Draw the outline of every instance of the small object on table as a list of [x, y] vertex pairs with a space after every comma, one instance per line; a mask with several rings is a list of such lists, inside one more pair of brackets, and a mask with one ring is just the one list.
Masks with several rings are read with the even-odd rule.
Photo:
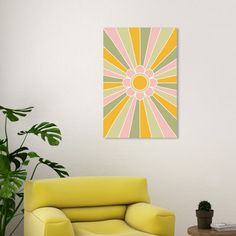
[[213, 229], [200, 229], [196, 226], [192, 226], [188, 228], [188, 234], [192, 236], [236, 236], [236, 231], [217, 231]]
[[215, 224], [211, 224], [211, 227], [216, 230], [219, 231], [236, 231], [236, 224], [228, 223], [213, 223]]

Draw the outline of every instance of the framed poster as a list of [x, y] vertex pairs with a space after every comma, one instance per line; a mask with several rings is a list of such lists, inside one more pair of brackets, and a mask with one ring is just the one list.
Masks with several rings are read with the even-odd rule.
[[103, 50], [104, 66], [103, 89], [104, 93], [103, 112], [103, 134], [105, 138], [176, 138], [178, 129], [177, 120], [177, 28], [160, 28], [156, 27], [148, 28], [132, 28], [104, 28], [103, 35], [103, 40], [104, 46]]

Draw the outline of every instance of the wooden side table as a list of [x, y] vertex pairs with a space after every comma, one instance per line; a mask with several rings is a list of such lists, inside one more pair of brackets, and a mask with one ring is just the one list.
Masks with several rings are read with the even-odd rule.
[[188, 228], [188, 234], [192, 236], [236, 236], [236, 231], [230, 231], [220, 232], [213, 229], [198, 229], [198, 227], [196, 226], [192, 226]]

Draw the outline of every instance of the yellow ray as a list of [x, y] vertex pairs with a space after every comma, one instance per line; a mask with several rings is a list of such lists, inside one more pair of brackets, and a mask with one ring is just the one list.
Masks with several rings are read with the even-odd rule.
[[128, 71], [127, 70], [113, 55], [112, 55], [105, 47], [103, 51], [104, 59], [106, 60], [118, 68], [124, 72]]
[[129, 96], [126, 96], [109, 114], [105, 117], [103, 123], [104, 123], [103, 128], [103, 132], [105, 138], [108, 133], [114, 121], [122, 109], [130, 98]]
[[170, 37], [166, 44], [163, 48], [162, 50], [155, 60], [152, 66], [151, 67], [152, 70], [154, 70], [167, 55], [176, 47], [177, 37], [177, 30], [175, 29], [174, 28], [173, 32]]
[[177, 110], [175, 106], [166, 100], [161, 97], [156, 93], [153, 95], [157, 100], [158, 101], [176, 118], [177, 116]]
[[108, 82], [103, 84], [103, 89], [108, 89], [117, 87], [122, 86], [122, 82]]
[[176, 83], [177, 79], [176, 81], [176, 76], [172, 76], [164, 78], [158, 80], [158, 83]]
[[147, 118], [145, 108], [144, 102], [142, 99], [140, 102], [140, 127], [141, 131], [140, 132], [141, 138], [150, 138], [151, 136], [150, 130], [149, 127]]
[[129, 28], [129, 30], [131, 38], [134, 51], [136, 62], [137, 65], [140, 65], [140, 28]]

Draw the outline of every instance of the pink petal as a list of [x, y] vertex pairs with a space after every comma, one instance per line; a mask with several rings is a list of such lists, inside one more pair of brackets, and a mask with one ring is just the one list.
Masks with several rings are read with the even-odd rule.
[[126, 92], [127, 95], [129, 96], [133, 96], [135, 92], [134, 92], [132, 88], [129, 88]]
[[155, 79], [151, 79], [150, 82], [150, 86], [155, 87], [157, 84]]
[[153, 93], [153, 89], [152, 88], [148, 88], [145, 92], [145, 93], [147, 96], [151, 96]]
[[135, 73], [133, 70], [129, 69], [128, 69], [126, 73], [128, 76], [128, 77], [132, 78]]
[[129, 87], [131, 83], [130, 79], [125, 79], [123, 80], [123, 84], [125, 87]]
[[145, 73], [149, 78], [153, 76], [153, 74], [154, 74], [152, 70], [150, 70], [150, 69], [145, 72]]
[[144, 98], [144, 93], [140, 92], [139, 92], [137, 93], [136, 94], [136, 98], [140, 100]]
[[145, 69], [144, 66], [140, 65], [135, 68], [135, 69], [137, 73], [144, 73]]

